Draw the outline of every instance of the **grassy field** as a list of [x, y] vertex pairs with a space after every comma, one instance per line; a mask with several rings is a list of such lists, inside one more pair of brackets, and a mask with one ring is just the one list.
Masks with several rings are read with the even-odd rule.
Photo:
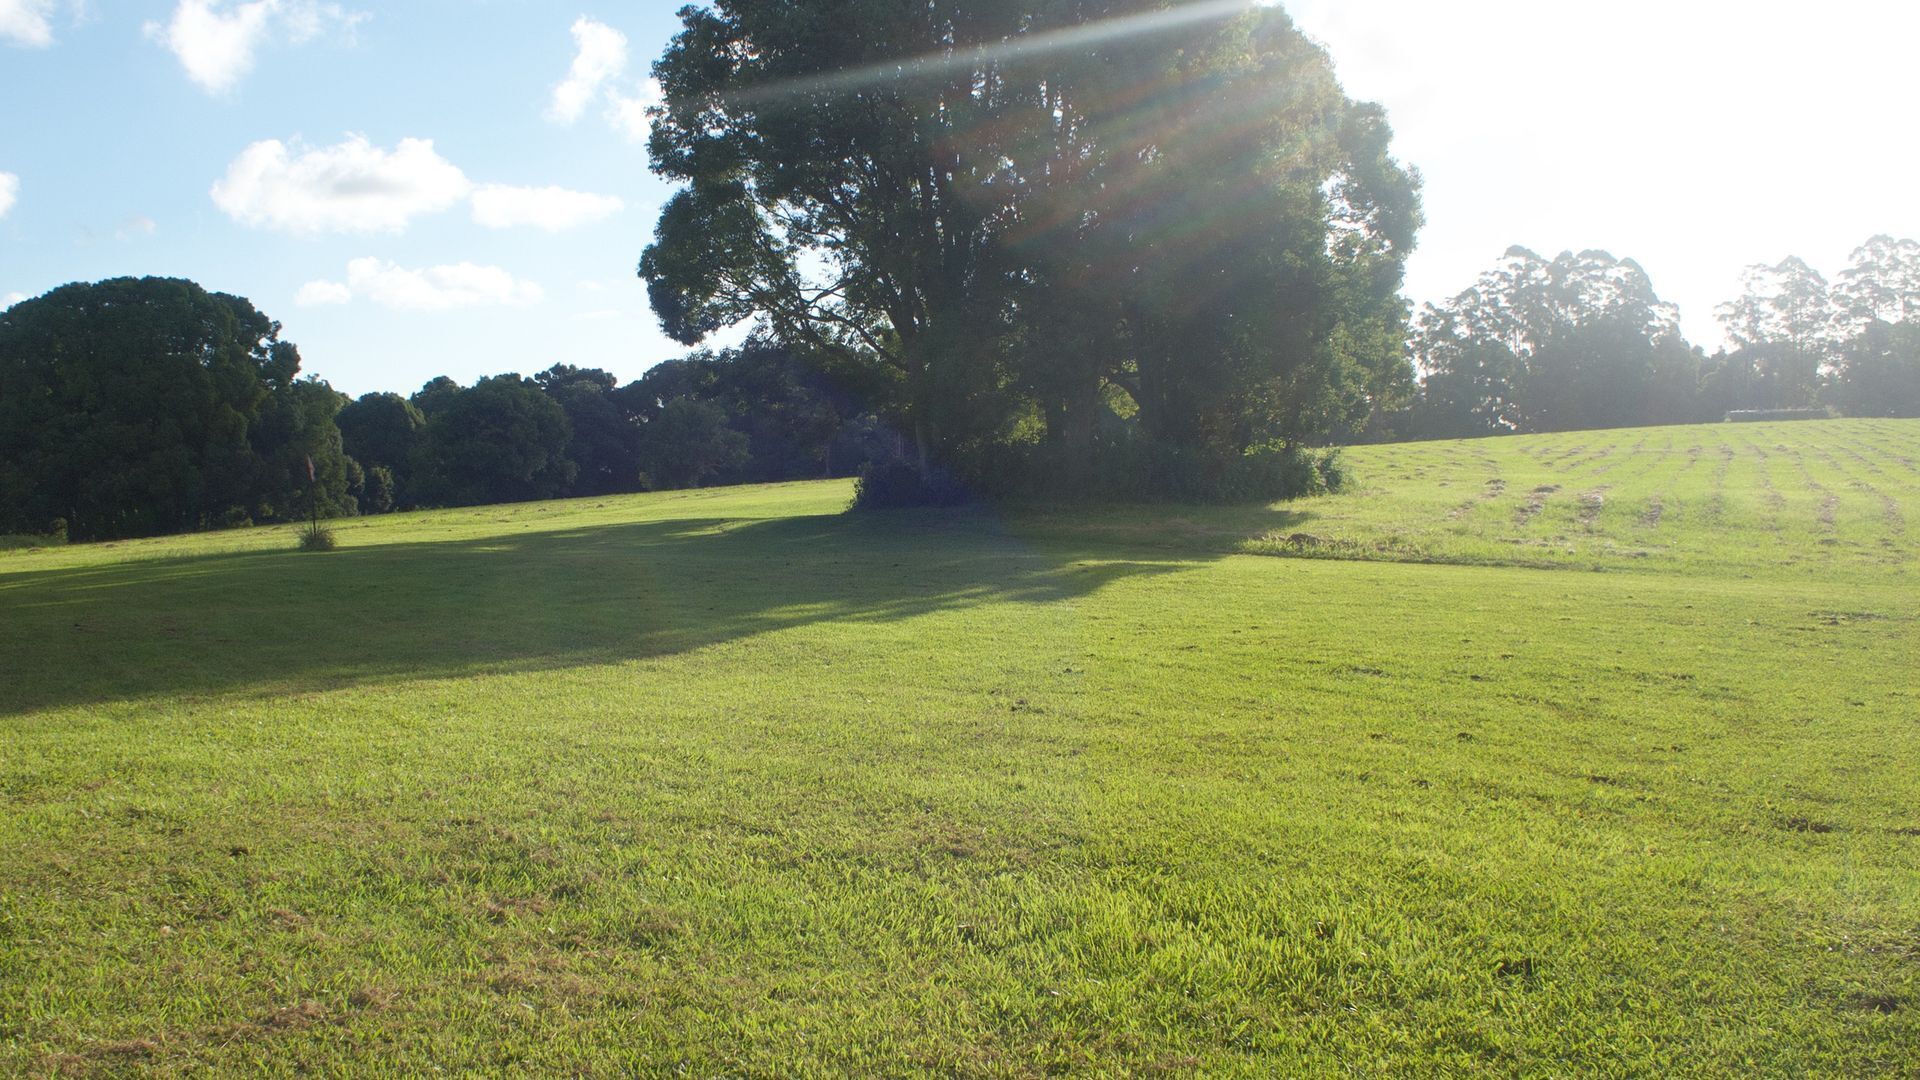
[[959, 511], [845, 517], [846, 484], [820, 483], [398, 515], [341, 523], [339, 551], [299, 554], [287, 528], [0, 554], [0, 1073], [411, 1071], [692, 1075], [1920, 1075], [1920, 582], [1909, 516], [1920, 513], [1920, 422], [1843, 421], [1606, 432], [1355, 449], [1352, 493], [1266, 508]]

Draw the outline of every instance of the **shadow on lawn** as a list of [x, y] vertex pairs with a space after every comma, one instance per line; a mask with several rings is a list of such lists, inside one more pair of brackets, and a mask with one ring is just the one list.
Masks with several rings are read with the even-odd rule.
[[[989, 602], [1052, 602], [1085, 595], [1116, 579], [1177, 569], [1181, 561], [1225, 551], [1155, 541], [1152, 529], [1087, 535], [1054, 524], [1037, 544], [1008, 530], [991, 514], [972, 512], [836, 515], [759, 520], [685, 519], [447, 541], [349, 547], [322, 555], [285, 551], [222, 554], [17, 574], [0, 580], [0, 716], [60, 706], [250, 691], [280, 693], [483, 671], [527, 671], [667, 655], [787, 627], [830, 620], [887, 621]], [[1301, 515], [1247, 509], [1244, 529], [1279, 528]]]

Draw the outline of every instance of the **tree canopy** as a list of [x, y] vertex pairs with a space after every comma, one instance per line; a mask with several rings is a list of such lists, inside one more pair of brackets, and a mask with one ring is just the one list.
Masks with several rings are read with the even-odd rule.
[[333, 421], [339, 398], [323, 384], [299, 380], [298, 349], [279, 338], [280, 326], [241, 298], [207, 291], [187, 280], [123, 278], [63, 287], [0, 313], [0, 532], [39, 533], [61, 520], [75, 539], [131, 537], [303, 514], [313, 496], [305, 462], [314, 460], [321, 513], [351, 511], [347, 468]]
[[640, 491], [650, 488], [847, 476], [900, 450], [870, 410], [872, 388], [817, 354], [756, 337], [722, 352], [699, 351], [658, 365], [624, 387], [606, 370], [557, 364], [530, 378], [505, 373], [466, 386], [447, 376], [433, 378], [410, 397], [378, 391], [351, 401], [320, 380], [299, 377], [299, 354], [249, 301], [173, 279], [118, 279], [63, 287], [0, 314], [0, 537], [102, 539], [401, 509]]
[[1566, 252], [1551, 260], [1517, 247], [1471, 286], [1443, 304], [1427, 305], [1417, 320], [1410, 344], [1422, 379], [1414, 406], [1397, 417], [1375, 418], [1385, 432], [1428, 437], [1705, 421], [1742, 411], [1839, 409], [1850, 415], [1920, 416], [1920, 336], [1920, 243], [1877, 235], [1855, 251], [1849, 266], [1833, 284], [1799, 257], [1747, 268], [1739, 296], [1716, 309], [1730, 346], [1709, 357], [1680, 337], [1677, 309], [1661, 300], [1639, 264], [1600, 251]]
[[1400, 278], [1420, 220], [1414, 176], [1391, 158], [1383, 113], [1343, 95], [1326, 56], [1275, 7], [1126, 0], [1028, 3], [872, 0], [726, 0], [681, 11], [684, 28], [654, 68], [666, 95], [649, 146], [656, 171], [680, 183], [639, 266], [664, 329], [689, 345], [739, 321], [756, 320], [776, 338], [869, 371], [884, 413], [910, 434], [916, 459], [988, 481], [1010, 447], [1041, 447], [1068, 477], [1119, 465], [1099, 438], [1103, 428], [1221, 465], [1266, 442], [1311, 440], [1410, 390]]
[[1415, 431], [1432, 435], [1461, 435], [1516, 430], [1558, 430], [1649, 422], [1661, 411], [1662, 387], [1693, 378], [1697, 360], [1678, 333], [1678, 309], [1660, 299], [1645, 271], [1636, 262], [1601, 251], [1565, 252], [1550, 260], [1517, 246], [1477, 282], [1444, 304], [1426, 306], [1416, 323], [1412, 347], [1426, 378], [1426, 393], [1415, 413]]

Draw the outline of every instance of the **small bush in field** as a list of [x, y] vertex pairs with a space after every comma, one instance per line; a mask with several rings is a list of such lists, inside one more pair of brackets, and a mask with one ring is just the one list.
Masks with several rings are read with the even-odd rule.
[[324, 527], [314, 526], [302, 532], [298, 548], [303, 551], [331, 551], [337, 547], [337, 540], [332, 530]]
[[940, 470], [934, 469], [924, 473], [913, 464], [902, 462], [871, 462], [861, 470], [856, 484], [853, 510], [877, 510], [935, 506], [956, 506], [969, 502], [969, 496], [964, 487]]

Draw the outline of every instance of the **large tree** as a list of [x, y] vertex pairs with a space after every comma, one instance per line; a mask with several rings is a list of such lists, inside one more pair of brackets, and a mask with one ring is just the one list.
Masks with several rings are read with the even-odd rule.
[[445, 505], [466, 505], [554, 498], [567, 494], [578, 470], [566, 454], [573, 433], [564, 410], [531, 380], [511, 373], [481, 379], [471, 387], [450, 389], [438, 380], [428, 385], [434, 410], [428, 414], [427, 437], [421, 473], [416, 480], [422, 503]]
[[1870, 323], [1842, 348], [1830, 394], [1834, 402], [1849, 416], [1920, 417], [1920, 321], [1892, 324], [1877, 320]]
[[[304, 460], [312, 455], [325, 489], [319, 494], [323, 512], [348, 510], [346, 470], [331, 421], [338, 406], [324, 385], [296, 381], [300, 360], [293, 344], [280, 340], [280, 326], [241, 297], [209, 292], [188, 280], [119, 278], [92, 284], [68, 285], [0, 313], [0, 532], [45, 530], [54, 519], [64, 519], [74, 538], [112, 538], [191, 530], [252, 519], [298, 516], [308, 509]], [[295, 456], [301, 460], [297, 482], [290, 469]]]
[[573, 494], [596, 495], [639, 490], [641, 481], [638, 447], [640, 428], [616, 391], [618, 379], [604, 370], [558, 364], [535, 376], [533, 381], [560, 406], [568, 419], [571, 435], [566, 454], [579, 470], [573, 486]]
[[1834, 293], [1825, 278], [1800, 258], [1790, 257], [1775, 265], [1753, 265], [1742, 273], [1742, 296], [1720, 307], [1717, 314], [1735, 351], [1719, 364], [1719, 380], [1744, 382], [1740, 408], [1785, 408], [1810, 406], [1819, 392], [1821, 369], [1832, 360], [1839, 343]]
[[344, 406], [335, 418], [348, 452], [365, 466], [380, 465], [395, 469], [404, 468], [417, 450], [426, 421], [424, 415], [404, 398], [393, 392], [376, 392], [366, 394]]
[[1603, 251], [1564, 252], [1551, 260], [1517, 246], [1475, 284], [1446, 303], [1423, 311], [1414, 338], [1417, 360], [1427, 381], [1424, 401], [1414, 415], [1436, 434], [1509, 430], [1546, 431], [1672, 421], [1691, 417], [1700, 357], [1679, 335], [1677, 308], [1659, 299], [1646, 272], [1631, 259], [1619, 259]]
[[[405, 398], [391, 392], [367, 393], [343, 407], [335, 418], [345, 452], [366, 469], [370, 481], [380, 486], [385, 497], [374, 500], [388, 505], [368, 509], [384, 509], [396, 504], [408, 504], [413, 500], [412, 481], [425, 445], [426, 416]], [[385, 471], [377, 482], [372, 479], [380, 469]]]
[[981, 448], [1020, 439], [1033, 416], [1069, 461], [1084, 462], [1115, 390], [1147, 439], [1227, 457], [1268, 438], [1304, 439], [1405, 390], [1404, 308], [1395, 294], [1419, 218], [1413, 178], [1387, 155], [1388, 130], [1378, 109], [1347, 100], [1326, 58], [1276, 7], [1141, 0], [1014, 2], [988, 0], [725, 0], [681, 11], [684, 29], [654, 69], [666, 93], [650, 145], [656, 171], [681, 183], [640, 266], [665, 329], [689, 344], [740, 320], [759, 319], [780, 339], [869, 367], [921, 456], [961, 462]]
[[343, 439], [335, 421], [349, 399], [318, 378], [300, 378], [268, 399], [251, 436], [259, 462], [256, 482], [260, 503], [268, 515], [288, 520], [310, 515], [329, 517], [351, 515], [359, 511], [354, 491], [364, 485], [364, 473], [360, 465], [344, 452]]
[[661, 467], [658, 458], [665, 445], [656, 426], [672, 401], [688, 399], [716, 405], [729, 428], [746, 438], [746, 456], [721, 455], [720, 464], [702, 474], [701, 482], [765, 482], [851, 475], [873, 455], [872, 448], [860, 445], [871, 437], [868, 405], [875, 388], [861, 385], [860, 372], [837, 371], [823, 365], [821, 355], [791, 348], [762, 337], [753, 337], [740, 346], [715, 353], [703, 350], [659, 364], [616, 393], [640, 423], [644, 470], [654, 485], [673, 483], [678, 471]]
[[1799, 257], [1790, 257], [1775, 265], [1752, 265], [1742, 273], [1742, 296], [1718, 308], [1717, 315], [1733, 345], [1740, 348], [1778, 344], [1813, 356], [1827, 353], [1833, 340], [1834, 308], [1833, 294], [1825, 278]]
[[1411, 413], [1408, 435], [1426, 438], [1450, 438], [1505, 433], [1519, 429], [1520, 416], [1514, 396], [1522, 364], [1508, 335], [1478, 333], [1473, 321], [1474, 306], [1459, 299], [1447, 306], [1427, 305], [1416, 322], [1412, 349], [1420, 364], [1422, 377], [1421, 394]]
[[1920, 241], [1896, 238], [1883, 234], [1872, 237], [1852, 253], [1848, 268], [1842, 272], [1834, 292], [1835, 304], [1845, 337], [1854, 336], [1875, 321], [1891, 324], [1920, 322]]
[[685, 395], [667, 400], [642, 429], [640, 456], [644, 469], [642, 480], [649, 487], [682, 488], [699, 486], [747, 463], [749, 452], [748, 438], [729, 424], [726, 410], [714, 402]]

